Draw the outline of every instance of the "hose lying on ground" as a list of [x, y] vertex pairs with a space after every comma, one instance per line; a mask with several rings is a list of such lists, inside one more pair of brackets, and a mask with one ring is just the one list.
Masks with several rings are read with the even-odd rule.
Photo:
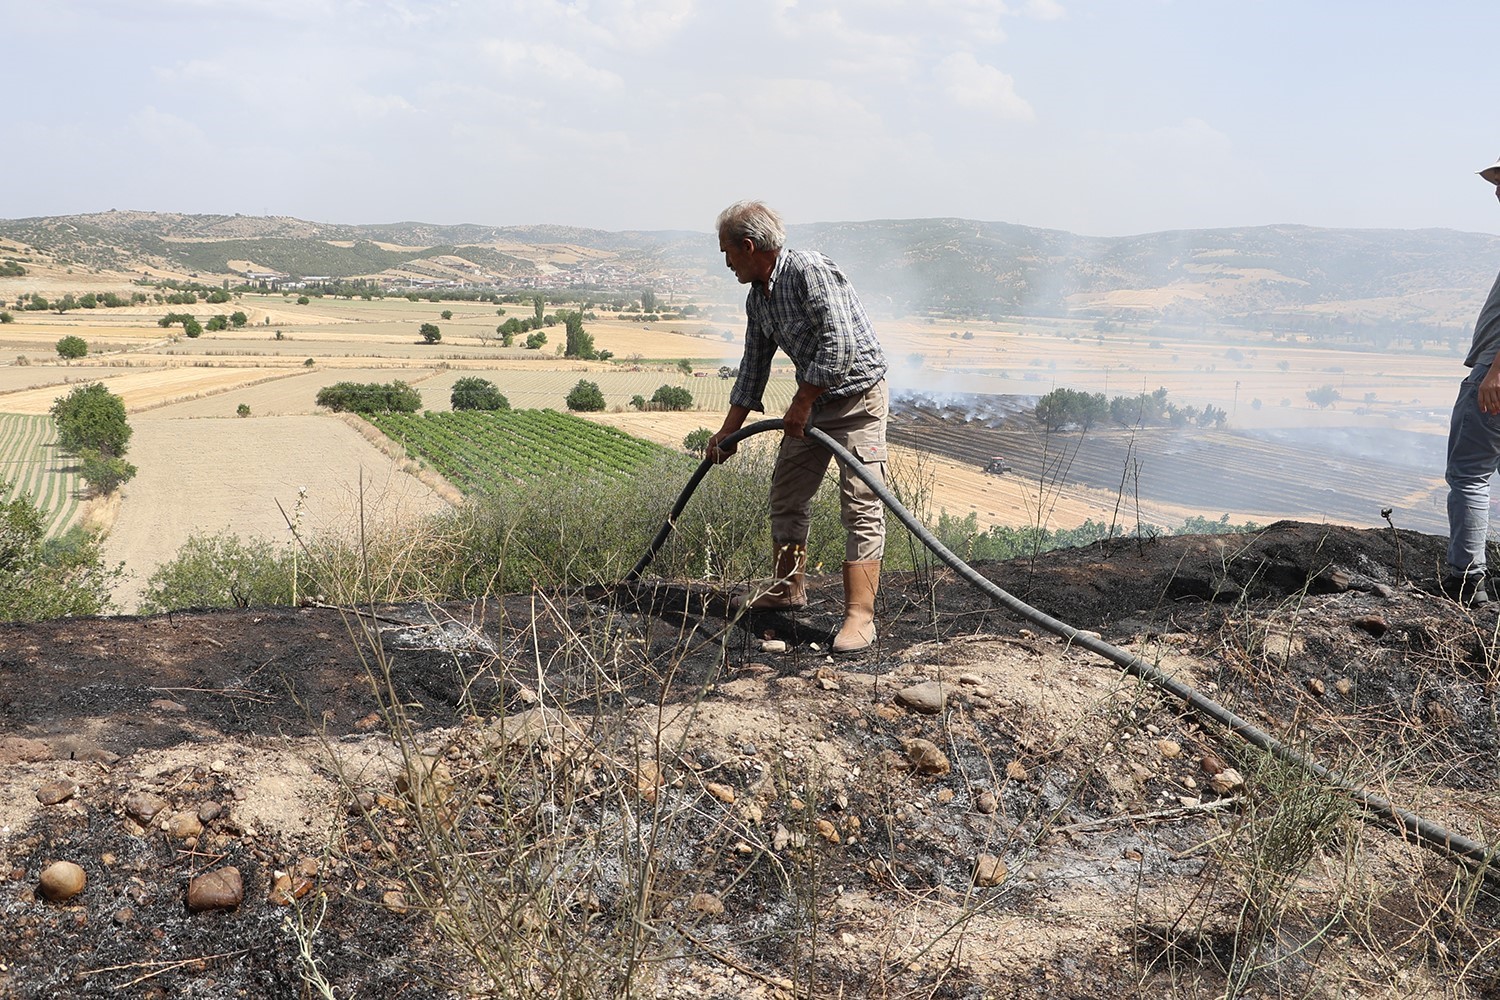
[[[1443, 828], [1347, 780], [1317, 762], [1300, 755], [1273, 736], [1137, 656], [1071, 626], [1023, 602], [977, 572], [947, 548], [911, 514], [881, 482], [873, 477], [853, 455], [817, 428], [808, 427], [805, 435], [826, 447], [838, 461], [865, 482], [905, 526], [950, 568], [1011, 612], [1049, 632], [1109, 660], [1126, 673], [1147, 682], [1183, 701], [1197, 714], [1212, 719], [1257, 748], [1312, 775], [1348, 796], [1362, 809], [1366, 819], [1424, 847], [1486, 869], [1496, 857], [1494, 849]], [[639, 561], [622, 582], [628, 584], [636, 582], [664, 544], [693, 493], [714, 462], [705, 458], [683, 489], [669, 515]], [[730, 446], [753, 435], [783, 428], [782, 419], [768, 419], [751, 424], [726, 438], [722, 444]]]

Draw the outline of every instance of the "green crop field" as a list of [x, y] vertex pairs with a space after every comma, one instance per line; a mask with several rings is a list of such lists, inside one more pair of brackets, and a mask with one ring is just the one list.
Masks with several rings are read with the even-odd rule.
[[552, 410], [532, 409], [494, 412], [478, 411], [427, 412], [419, 414], [374, 414], [365, 418], [389, 437], [403, 445], [409, 457], [427, 463], [466, 493], [480, 493], [505, 480], [521, 481], [540, 475], [559, 472], [609, 476], [629, 474], [670, 450], [614, 429]]
[[0, 414], [0, 499], [9, 500], [19, 495], [28, 495], [42, 513], [48, 536], [56, 536], [72, 524], [80, 508], [79, 498], [84, 488], [71, 459], [58, 453], [56, 428], [49, 415]]

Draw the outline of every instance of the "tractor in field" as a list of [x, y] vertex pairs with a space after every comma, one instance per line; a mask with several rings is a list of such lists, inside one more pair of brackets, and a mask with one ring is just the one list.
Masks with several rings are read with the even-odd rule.
[[1013, 471], [1013, 466], [1002, 456], [992, 456], [983, 467], [983, 472], [987, 474], [1000, 475], [1008, 472]]

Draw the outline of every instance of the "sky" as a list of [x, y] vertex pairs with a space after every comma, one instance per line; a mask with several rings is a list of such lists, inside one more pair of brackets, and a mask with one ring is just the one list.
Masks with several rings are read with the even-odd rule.
[[739, 198], [764, 198], [791, 223], [942, 217], [1008, 222], [1098, 236], [1269, 224], [1500, 232], [1500, 204], [1475, 172], [1500, 158], [1500, 118], [1490, 93], [1500, 9], [1492, 0], [1007, 0], [139, 0], [0, 0], [0, 86], [8, 96], [0, 162], [0, 219], [116, 210], [288, 216], [347, 225], [407, 221], [711, 232], [717, 211]]

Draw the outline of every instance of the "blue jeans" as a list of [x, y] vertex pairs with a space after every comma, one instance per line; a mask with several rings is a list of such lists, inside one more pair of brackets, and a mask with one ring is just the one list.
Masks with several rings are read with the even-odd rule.
[[1446, 480], [1449, 486], [1448, 509], [1450, 532], [1447, 560], [1449, 574], [1479, 575], [1485, 571], [1490, 501], [1490, 480], [1500, 466], [1500, 414], [1484, 414], [1478, 406], [1478, 388], [1491, 366], [1475, 366], [1462, 383], [1452, 414], [1447, 453]]

